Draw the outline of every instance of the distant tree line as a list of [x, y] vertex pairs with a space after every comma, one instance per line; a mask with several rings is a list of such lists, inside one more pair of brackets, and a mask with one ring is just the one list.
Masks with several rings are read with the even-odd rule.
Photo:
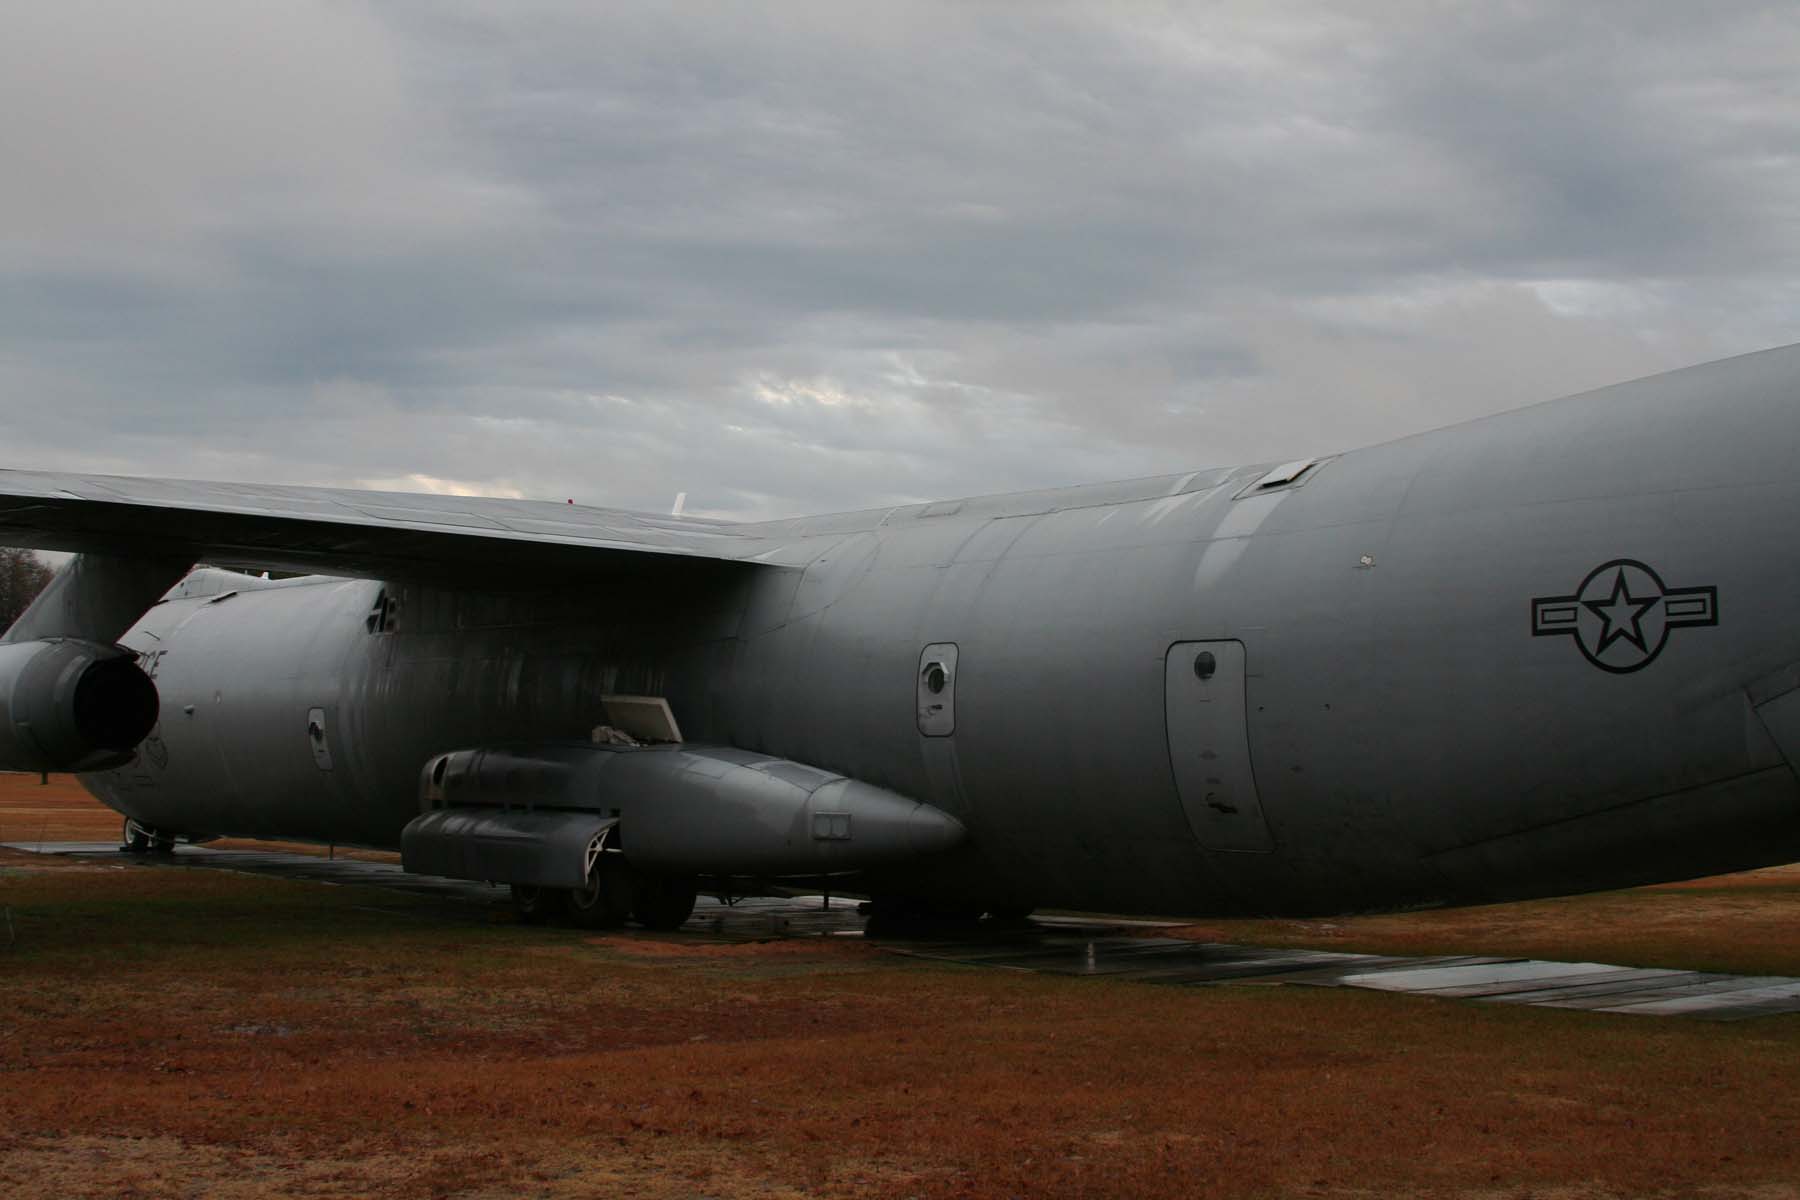
[[55, 572], [31, 550], [0, 547], [0, 632], [10, 626], [48, 584]]

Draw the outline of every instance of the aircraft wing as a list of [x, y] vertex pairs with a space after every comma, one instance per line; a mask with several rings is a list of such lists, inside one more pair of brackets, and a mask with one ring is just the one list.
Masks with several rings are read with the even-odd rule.
[[0, 470], [0, 543], [42, 549], [195, 561], [225, 566], [383, 578], [426, 577], [469, 579], [471, 574], [493, 572], [498, 581], [515, 582], [520, 571], [549, 570], [564, 575], [606, 575], [632, 572], [655, 563], [667, 566], [738, 563], [768, 548], [768, 541], [741, 533], [732, 523], [540, 501]]

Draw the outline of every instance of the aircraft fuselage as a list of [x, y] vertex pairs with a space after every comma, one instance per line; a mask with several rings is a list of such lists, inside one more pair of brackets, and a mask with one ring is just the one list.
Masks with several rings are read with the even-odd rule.
[[594, 583], [512, 578], [484, 587], [346, 580], [262, 581], [203, 571], [141, 619], [123, 643], [143, 653], [162, 697], [160, 725], [130, 766], [87, 778], [102, 799], [146, 824], [178, 830], [392, 846], [418, 807], [418, 771], [431, 755], [461, 747], [589, 736], [608, 693], [666, 696], [688, 741], [738, 746], [824, 768], [942, 807], [968, 827], [967, 844], [937, 861], [864, 886], [997, 903], [1167, 914], [1314, 913], [1557, 894], [1800, 859], [1797, 597], [1800, 593], [1799, 388], [1768, 376], [1781, 365], [1752, 358], [1623, 386], [1319, 461], [1286, 482], [1257, 467], [763, 526], [780, 543], [757, 571]]

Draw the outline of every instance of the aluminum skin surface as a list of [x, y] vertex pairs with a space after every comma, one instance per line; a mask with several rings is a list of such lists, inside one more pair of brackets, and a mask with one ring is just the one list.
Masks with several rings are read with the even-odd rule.
[[[418, 809], [418, 772], [435, 754], [588, 737], [609, 694], [666, 697], [689, 744], [770, 757], [933, 807], [965, 831], [956, 845], [861, 870], [855, 889], [999, 909], [1036, 906], [1174, 915], [1336, 912], [1550, 895], [1680, 878], [1800, 859], [1800, 626], [1792, 611], [1800, 591], [1800, 349], [1789, 347], [1670, 373], [1332, 457], [744, 526], [542, 504], [0, 472], [0, 540], [80, 551], [103, 596], [22, 617], [33, 637], [118, 637], [156, 682], [162, 719], [127, 766], [85, 777], [103, 801], [155, 829], [393, 846]], [[269, 581], [212, 568], [193, 571], [120, 635], [83, 629], [84, 613], [115, 614], [170, 561], [326, 571], [349, 577]]]

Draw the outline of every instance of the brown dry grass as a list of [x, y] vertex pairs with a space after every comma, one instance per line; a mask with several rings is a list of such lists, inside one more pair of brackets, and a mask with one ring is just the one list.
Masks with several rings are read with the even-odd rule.
[[122, 818], [93, 799], [73, 776], [53, 774], [41, 785], [39, 775], [0, 772], [0, 842], [116, 841], [121, 837]]
[[[121, 838], [123, 817], [97, 802], [72, 775], [50, 774], [45, 784], [39, 775], [0, 772], [0, 842], [116, 842]], [[398, 856], [389, 852], [312, 844], [224, 839], [209, 844], [222, 849], [259, 849], [384, 861], [396, 861]]]
[[1451, 1003], [1380, 994], [1256, 987], [1183, 989], [948, 967], [895, 958], [845, 938], [716, 950], [700, 941], [533, 930], [501, 919], [447, 923], [407, 896], [217, 873], [69, 864], [9, 852], [0, 863], [0, 898], [16, 934], [0, 955], [0, 1194], [96, 1196], [1241, 1196], [1800, 1196], [1800, 1018], [1769, 1018], [1736, 1026]]

